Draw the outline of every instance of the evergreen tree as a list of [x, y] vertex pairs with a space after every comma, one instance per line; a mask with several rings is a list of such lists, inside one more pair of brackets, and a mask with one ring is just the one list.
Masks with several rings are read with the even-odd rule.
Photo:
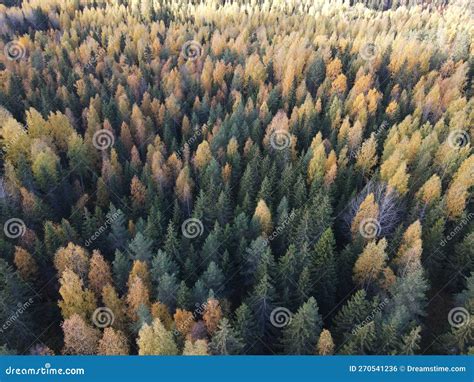
[[336, 289], [337, 285], [334, 281], [338, 279], [336, 271], [335, 256], [334, 258], [335, 248], [335, 239], [332, 230], [329, 228], [323, 232], [323, 233], [316, 244], [312, 255], [310, 271], [311, 269], [311, 285], [313, 285], [315, 289], [315, 295], [318, 299], [318, 303], [323, 314], [327, 314], [335, 306]]
[[314, 354], [315, 347], [322, 328], [322, 320], [319, 314], [317, 304], [315, 299], [311, 296], [306, 303], [301, 306], [288, 325], [284, 330], [283, 335], [283, 344], [285, 353], [302, 355], [307, 354]]
[[216, 355], [235, 355], [240, 353], [243, 347], [242, 341], [241, 340], [226, 318], [223, 318], [219, 323], [217, 330], [213, 336], [209, 347], [212, 353]]

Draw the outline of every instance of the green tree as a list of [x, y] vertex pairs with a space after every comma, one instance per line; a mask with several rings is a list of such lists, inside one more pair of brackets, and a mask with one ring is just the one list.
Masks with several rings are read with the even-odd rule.
[[211, 341], [209, 345], [210, 351], [215, 355], [236, 355], [240, 353], [244, 346], [241, 340], [226, 318], [223, 318], [219, 323], [217, 330], [213, 336]]
[[322, 327], [322, 319], [320, 315], [316, 301], [313, 297], [310, 297], [307, 302], [300, 307], [296, 314], [294, 314], [290, 322], [283, 332], [283, 343], [285, 354], [296, 354], [300, 355], [309, 354], [314, 354], [315, 349]]

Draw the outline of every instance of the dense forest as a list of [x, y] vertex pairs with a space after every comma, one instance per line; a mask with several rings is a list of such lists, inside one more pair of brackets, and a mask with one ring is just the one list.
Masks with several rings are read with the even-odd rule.
[[245, 0], [3, 0], [0, 5], [0, 354], [138, 354], [142, 355], [333, 354], [474, 354], [474, 211], [471, 200], [474, 183], [474, 158], [471, 141], [474, 131], [473, 71], [474, 2], [466, 0], [439, 1]]

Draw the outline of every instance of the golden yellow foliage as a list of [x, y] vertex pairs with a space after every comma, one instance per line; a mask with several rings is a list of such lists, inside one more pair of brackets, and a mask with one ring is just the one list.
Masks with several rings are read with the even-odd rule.
[[357, 260], [354, 266], [354, 281], [360, 286], [366, 286], [378, 280], [385, 266], [387, 258], [385, 251], [387, 244], [387, 240], [384, 238], [377, 243], [374, 241], [369, 242], [365, 247], [363, 252]]
[[257, 205], [255, 210], [254, 217], [259, 223], [262, 229], [262, 231], [266, 233], [266, 234], [270, 234], [271, 231], [273, 226], [271, 213], [267, 205], [263, 199], [260, 199]]

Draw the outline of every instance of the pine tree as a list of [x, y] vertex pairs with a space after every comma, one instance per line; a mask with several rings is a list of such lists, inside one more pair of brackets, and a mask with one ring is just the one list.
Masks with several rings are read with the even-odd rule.
[[239, 337], [242, 338], [244, 345], [243, 351], [246, 355], [251, 350], [250, 348], [252, 341], [255, 337], [256, 332], [255, 329], [255, 320], [253, 316], [252, 312], [248, 306], [243, 302], [235, 312], [235, 319], [233, 324]]
[[311, 275], [311, 284], [315, 290], [315, 295], [318, 296], [319, 305], [323, 313], [327, 313], [333, 308], [335, 301], [336, 287], [335, 280], [337, 280], [336, 266], [334, 257], [335, 247], [335, 239], [332, 230], [329, 228], [323, 232], [323, 233], [316, 244], [312, 256], [310, 269]]
[[211, 342], [209, 346], [210, 351], [215, 355], [236, 355], [240, 353], [243, 347], [242, 341], [239, 337], [226, 318], [223, 318], [219, 323], [216, 331], [212, 338]]
[[421, 332], [421, 328], [422, 327], [418, 326], [412, 330], [406, 335], [403, 337], [401, 342], [400, 349], [400, 354], [407, 355], [412, 355], [416, 354], [420, 347], [419, 343], [421, 339], [420, 332]]
[[[35, 340], [36, 328], [34, 319], [35, 315], [35, 307], [31, 306], [35, 300], [35, 296], [30, 288], [22, 279], [17, 272], [14, 272], [4, 259], [0, 259], [0, 301], [3, 301], [0, 305], [0, 319], [3, 325], [9, 325], [8, 330], [2, 329], [2, 340], [12, 351], [23, 352]], [[18, 318], [12, 321], [12, 317]], [[22, 313], [18, 314], [20, 308]]]
[[224, 284], [225, 286], [224, 280], [225, 282], [224, 276], [220, 268], [211, 260], [207, 269], [202, 276], [202, 280], [207, 288], [212, 289], [216, 293], [219, 291], [222, 295], [222, 291]]
[[144, 261], [149, 261], [152, 255], [151, 249], [153, 244], [152, 241], [147, 238], [139, 231], [134, 238], [129, 244], [128, 247], [134, 259]]
[[115, 283], [121, 292], [125, 291], [127, 281], [131, 266], [131, 263], [128, 257], [123, 253], [116, 249], [115, 254], [115, 258], [112, 265], [113, 267], [113, 274]]
[[109, 245], [110, 245], [112, 249], [124, 249], [129, 236], [128, 232], [126, 228], [126, 218], [124, 214], [120, 209], [116, 209], [114, 205], [110, 204], [108, 216], [115, 216], [111, 223], [110, 232], [108, 236]]
[[371, 307], [366, 298], [366, 294], [365, 290], [358, 290], [340, 310], [337, 314], [334, 320], [334, 328], [333, 332], [338, 340], [342, 340], [344, 338], [349, 337], [353, 330], [365, 320], [371, 311]]
[[264, 274], [252, 293], [249, 295], [248, 304], [255, 318], [257, 336], [263, 337], [270, 325], [269, 318], [274, 306], [275, 296], [275, 290], [271, 283], [267, 274]]
[[176, 300], [176, 293], [179, 287], [177, 280], [175, 275], [170, 275], [166, 273], [166, 274], [159, 278], [156, 296], [158, 300], [166, 305], [171, 311], [175, 311], [177, 301]]
[[301, 306], [288, 325], [284, 330], [283, 335], [283, 345], [286, 354], [296, 354], [300, 355], [309, 354], [314, 354], [315, 347], [322, 328], [322, 320], [319, 314], [316, 300], [311, 296], [306, 303]]

